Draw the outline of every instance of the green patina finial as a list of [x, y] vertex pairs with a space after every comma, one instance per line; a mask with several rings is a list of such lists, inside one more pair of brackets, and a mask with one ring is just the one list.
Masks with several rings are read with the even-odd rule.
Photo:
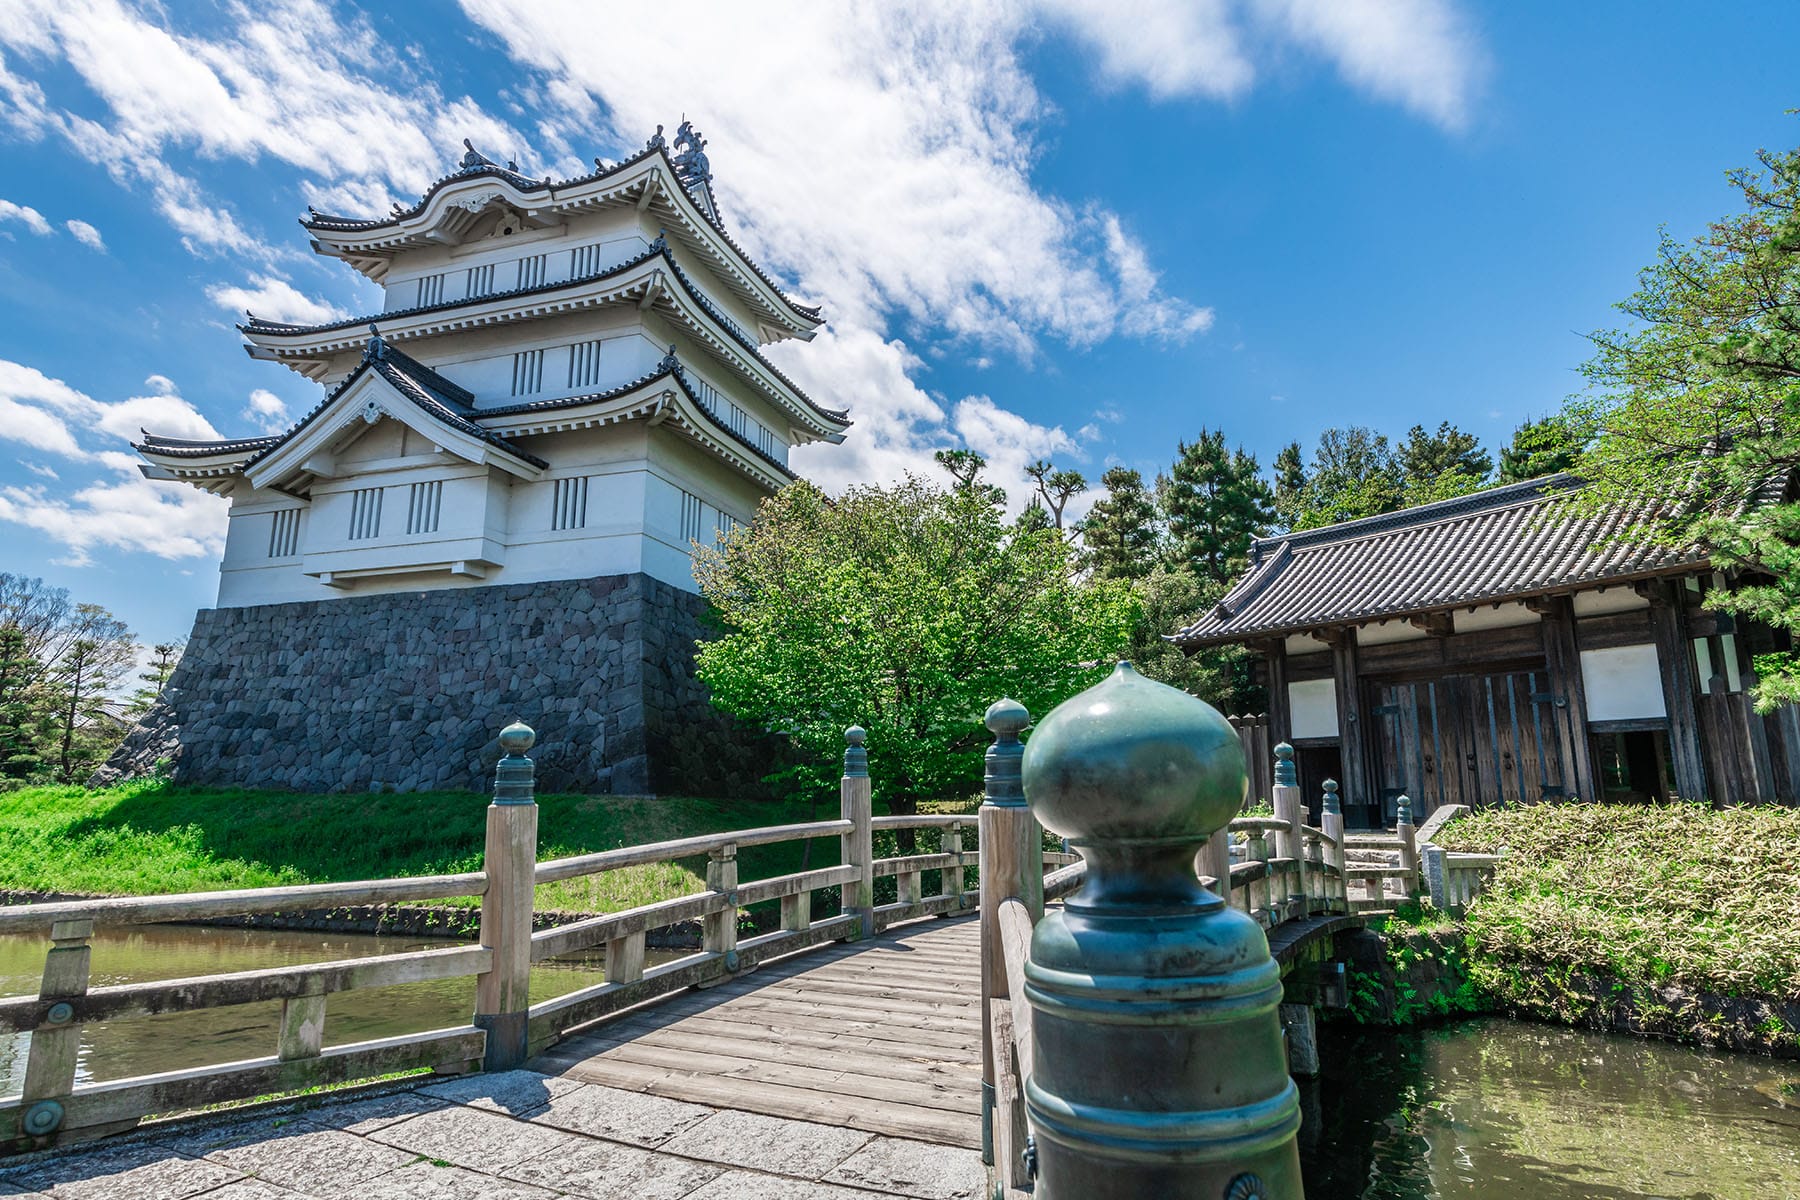
[[499, 746], [510, 756], [522, 756], [535, 745], [536, 735], [534, 730], [524, 723], [516, 721], [503, 729], [498, 736]]
[[1297, 786], [1297, 776], [1294, 760], [1294, 748], [1289, 744], [1284, 742], [1277, 745], [1274, 750], [1275, 761], [1274, 774], [1274, 782], [1276, 786]]
[[1396, 820], [1397, 827], [1413, 824], [1412, 815], [1412, 802], [1407, 795], [1401, 794], [1396, 799], [1396, 807], [1397, 811]]
[[844, 777], [866, 777], [868, 773], [868, 758], [865, 744], [867, 733], [861, 726], [854, 725], [845, 730], [847, 748], [844, 754]]
[[1339, 785], [1335, 780], [1326, 779], [1322, 785], [1324, 794], [1322, 804], [1324, 813], [1342, 814], [1338, 795]]
[[1108, 678], [1056, 708], [1038, 726], [1023, 758], [1024, 785], [1034, 812], [1045, 826], [1079, 843], [1201, 841], [1230, 821], [1242, 804], [1248, 782], [1238, 733], [1216, 709], [1186, 692], [1140, 676], [1128, 662], [1120, 662]]
[[497, 805], [525, 805], [534, 803], [535, 783], [535, 765], [526, 754], [535, 744], [536, 736], [534, 729], [516, 720], [500, 732], [497, 740], [505, 755], [496, 766], [494, 797], [493, 803]]
[[1019, 735], [1029, 723], [1029, 712], [1022, 704], [1009, 698], [1003, 698], [990, 705], [983, 721], [995, 738], [985, 754], [984, 803], [1004, 807], [1024, 807], [1025, 801], [1021, 778], [1021, 760], [1023, 749]]

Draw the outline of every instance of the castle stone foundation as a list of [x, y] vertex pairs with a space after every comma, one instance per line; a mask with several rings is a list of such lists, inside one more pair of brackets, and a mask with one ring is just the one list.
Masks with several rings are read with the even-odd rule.
[[150, 772], [167, 760], [177, 783], [325, 791], [484, 789], [498, 755], [495, 734], [512, 720], [524, 720], [539, 733], [534, 756], [540, 791], [635, 794], [761, 795], [779, 744], [716, 710], [693, 670], [694, 642], [706, 636], [703, 599], [642, 574], [386, 595], [199, 611], [186, 652], [157, 703], [94, 779], [98, 785]]

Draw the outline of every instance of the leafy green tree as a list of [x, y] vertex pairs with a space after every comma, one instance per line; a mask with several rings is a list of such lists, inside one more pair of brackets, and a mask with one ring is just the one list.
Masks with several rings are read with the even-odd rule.
[[1503, 485], [1570, 471], [1579, 461], [1584, 439], [1573, 423], [1558, 413], [1526, 422], [1517, 428], [1509, 445], [1501, 449], [1497, 482]]
[[1444, 420], [1433, 434], [1420, 425], [1412, 426], [1395, 456], [1403, 477], [1403, 502], [1408, 506], [1444, 499], [1477, 491], [1489, 485], [1493, 469], [1492, 457], [1480, 444], [1477, 436], [1465, 432]]
[[1201, 582], [1228, 583], [1243, 567], [1252, 540], [1268, 530], [1274, 515], [1274, 497], [1261, 475], [1256, 458], [1240, 448], [1227, 451], [1223, 432], [1203, 430], [1195, 443], [1181, 443], [1169, 475], [1162, 481], [1161, 499], [1167, 518], [1174, 563], [1194, 573]]
[[1168, 640], [1168, 635], [1186, 625], [1225, 594], [1229, 586], [1205, 582], [1181, 566], [1158, 564], [1136, 584], [1143, 615], [1133, 631], [1129, 657], [1144, 675], [1195, 694], [1227, 713], [1251, 711], [1262, 705], [1252, 679], [1250, 654], [1241, 646], [1210, 647], [1189, 655]]
[[1330, 428], [1322, 433], [1314, 453], [1308, 484], [1293, 525], [1295, 529], [1312, 528], [1392, 511], [1404, 505], [1404, 472], [1386, 436], [1364, 427]]
[[822, 787], [836, 775], [845, 726], [865, 726], [876, 793], [896, 812], [913, 812], [918, 799], [966, 795], [978, 788], [987, 736], [980, 719], [991, 701], [1008, 694], [1039, 714], [1098, 679], [1129, 641], [1139, 605], [1126, 583], [1076, 577], [1072, 549], [1055, 529], [1019, 530], [970, 483], [947, 491], [912, 476], [895, 485], [855, 487], [833, 501], [808, 483], [795, 483], [763, 503], [755, 521], [696, 554], [695, 574], [725, 633], [697, 651], [697, 673], [726, 711], [791, 736], [808, 764], [788, 780]]
[[1148, 576], [1160, 557], [1159, 514], [1153, 498], [1139, 471], [1120, 466], [1107, 469], [1101, 480], [1108, 494], [1094, 504], [1080, 524], [1086, 568], [1102, 578], [1138, 580]]
[[[1591, 484], [1577, 499], [1592, 511], [1676, 496], [1680, 502], [1657, 505], [1636, 532], [1671, 546], [1705, 545], [1720, 566], [1743, 574], [1744, 587], [1708, 599], [1715, 606], [1749, 615], [1793, 637], [1800, 634], [1800, 411], [1800, 150], [1760, 153], [1760, 168], [1739, 169], [1726, 176], [1742, 198], [1742, 209], [1715, 222], [1689, 244], [1663, 234], [1656, 262], [1639, 274], [1638, 289], [1618, 306], [1632, 324], [1593, 335], [1595, 354], [1582, 368], [1591, 388], [1564, 414], [1576, 430], [1596, 432], [1576, 468]], [[1800, 701], [1800, 653], [1773, 647], [1756, 657], [1756, 702], [1761, 711]]]

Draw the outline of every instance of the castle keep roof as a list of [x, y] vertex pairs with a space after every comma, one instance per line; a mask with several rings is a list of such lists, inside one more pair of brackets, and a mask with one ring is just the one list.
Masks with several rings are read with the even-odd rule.
[[1178, 645], [1192, 647], [1280, 636], [1322, 628], [1553, 594], [1687, 570], [1707, 560], [1698, 552], [1685, 553], [1621, 537], [1637, 514], [1620, 510], [1595, 519], [1575, 514], [1567, 502], [1580, 481], [1559, 474], [1332, 526], [1261, 539], [1252, 544], [1249, 572], [1219, 604], [1173, 636]]

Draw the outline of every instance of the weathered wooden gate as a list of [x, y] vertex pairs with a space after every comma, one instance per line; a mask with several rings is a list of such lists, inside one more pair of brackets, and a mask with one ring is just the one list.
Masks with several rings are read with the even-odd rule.
[[1498, 803], [1531, 803], [1575, 794], [1569, 770], [1573, 749], [1567, 697], [1552, 691], [1546, 670], [1528, 670], [1479, 675], [1444, 675], [1421, 680], [1370, 683], [1368, 710], [1374, 719], [1375, 774], [1384, 824], [1395, 822], [1395, 800], [1402, 795], [1413, 798], [1415, 822], [1444, 804], [1462, 804], [1474, 809]]

